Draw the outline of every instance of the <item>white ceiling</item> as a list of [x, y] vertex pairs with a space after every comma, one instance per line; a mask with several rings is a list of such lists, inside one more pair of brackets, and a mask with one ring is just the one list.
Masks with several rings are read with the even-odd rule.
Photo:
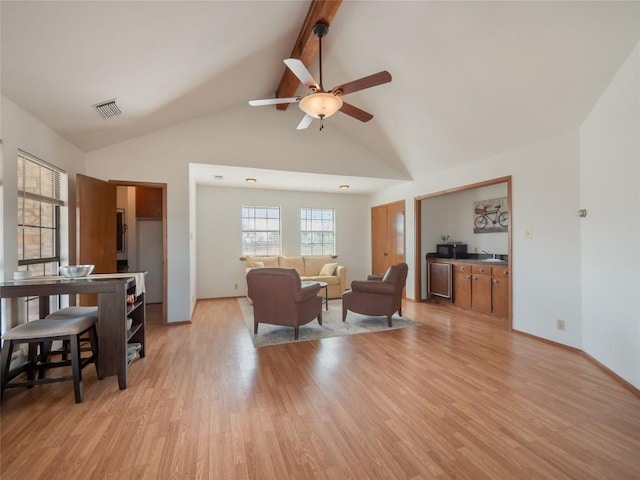
[[[443, 168], [530, 143], [578, 127], [640, 37], [640, 2], [448, 2], [344, 1], [323, 43], [324, 85], [330, 87], [386, 69], [393, 75], [393, 82], [348, 96], [348, 102], [374, 114], [373, 121], [363, 124], [340, 113], [325, 121], [325, 128], [336, 128], [387, 162], [400, 164], [409, 172]], [[273, 109], [273, 116], [284, 115], [273, 107], [248, 107], [248, 99], [272, 97], [309, 5], [308, 1], [100, 1], [12, 2], [1, 2], [1, 89], [6, 96], [86, 152], [233, 107]], [[91, 105], [115, 98], [124, 115], [108, 120], [101, 119]], [[296, 120], [288, 128], [296, 135]], [[309, 68], [317, 76], [317, 64]]]
[[[190, 168], [190, 176], [200, 185], [207, 185], [240, 188], [285, 190], [289, 191], [298, 190], [331, 193], [354, 194], [367, 194], [384, 187], [389, 187], [399, 184], [401, 180], [349, 176], [285, 171], [231, 166], [197, 164], [191, 163]], [[256, 183], [247, 183], [246, 178], [256, 179]], [[343, 185], [347, 185], [348, 189], [339, 189]]]

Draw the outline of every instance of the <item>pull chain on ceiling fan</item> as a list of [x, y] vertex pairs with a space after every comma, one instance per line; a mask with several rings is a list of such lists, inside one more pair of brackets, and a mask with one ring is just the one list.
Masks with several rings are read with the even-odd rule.
[[312, 32], [318, 37], [319, 45], [319, 69], [320, 83], [316, 82], [307, 68], [299, 59], [289, 58], [283, 61], [290, 71], [312, 92], [305, 96], [299, 97], [252, 100], [248, 103], [253, 106], [272, 105], [286, 103], [298, 103], [305, 115], [297, 127], [298, 130], [305, 129], [310, 125], [314, 118], [320, 119], [321, 123], [320, 130], [323, 130], [323, 120], [340, 111], [363, 122], [371, 120], [374, 116], [342, 100], [344, 95], [389, 82], [393, 79], [388, 71], [384, 71], [335, 87], [329, 91], [325, 91], [323, 86], [322, 63], [322, 38], [328, 33], [328, 25], [318, 21], [314, 26]]

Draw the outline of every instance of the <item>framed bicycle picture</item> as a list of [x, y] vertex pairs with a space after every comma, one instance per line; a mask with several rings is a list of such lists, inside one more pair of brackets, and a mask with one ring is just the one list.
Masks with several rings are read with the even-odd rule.
[[509, 214], [508, 210], [507, 197], [478, 201], [473, 203], [473, 211], [474, 233], [484, 233], [507, 232], [509, 223]]

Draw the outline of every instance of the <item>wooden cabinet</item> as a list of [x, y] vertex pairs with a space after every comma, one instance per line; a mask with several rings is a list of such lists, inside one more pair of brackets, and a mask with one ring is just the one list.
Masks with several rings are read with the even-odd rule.
[[162, 189], [154, 187], [135, 187], [136, 205], [136, 218], [157, 219], [162, 219]]
[[507, 318], [509, 311], [509, 289], [508, 274], [509, 272], [507, 267], [492, 267], [492, 313], [497, 316]]
[[471, 265], [467, 264], [454, 264], [454, 290], [453, 299], [456, 306], [463, 308], [471, 308], [471, 296], [472, 292], [471, 287]]
[[491, 290], [492, 286], [491, 275], [491, 267], [473, 265], [472, 268], [471, 295], [471, 308], [476, 311], [483, 313], [492, 313], [492, 297]]
[[[480, 263], [465, 262], [467, 263], [453, 263], [453, 284], [452, 301], [455, 306], [498, 317], [507, 318], [509, 313], [509, 283], [508, 279], [509, 271], [506, 266], [490, 266]], [[436, 260], [429, 264], [430, 269], [440, 261]], [[441, 263], [452, 263], [449, 261], [441, 261]]]

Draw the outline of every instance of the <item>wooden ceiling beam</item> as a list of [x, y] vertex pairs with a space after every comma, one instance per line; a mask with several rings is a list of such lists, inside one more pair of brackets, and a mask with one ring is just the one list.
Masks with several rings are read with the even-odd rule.
[[[289, 58], [295, 58], [301, 60], [306, 67], [308, 67], [318, 51], [318, 40], [312, 32], [313, 26], [320, 21], [330, 25], [343, 0], [313, 0], [311, 4]], [[300, 81], [286, 66], [283, 75], [275, 94], [276, 98], [281, 98], [294, 97], [300, 82]], [[289, 104], [288, 103], [275, 105], [278, 110], [286, 110]]]

